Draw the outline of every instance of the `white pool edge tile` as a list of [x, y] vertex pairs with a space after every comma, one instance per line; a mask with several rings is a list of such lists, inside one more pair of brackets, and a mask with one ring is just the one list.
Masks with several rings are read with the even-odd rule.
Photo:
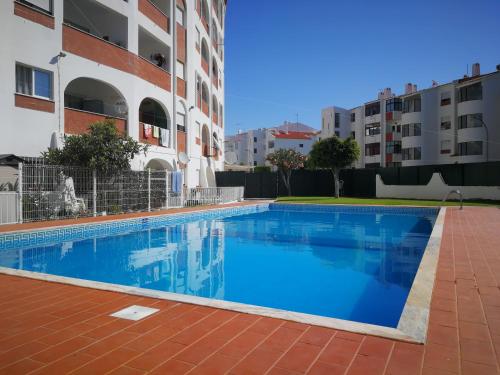
[[409, 336], [414, 338], [416, 342], [423, 343], [426, 341], [429, 318], [431, 299], [436, 276], [446, 213], [446, 207], [442, 207], [439, 212], [416, 274], [400, 319], [398, 326], [398, 330]]

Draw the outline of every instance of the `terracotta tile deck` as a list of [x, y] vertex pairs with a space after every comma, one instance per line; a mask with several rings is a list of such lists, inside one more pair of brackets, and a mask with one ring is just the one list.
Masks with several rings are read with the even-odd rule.
[[[265, 374], [281, 375], [300, 374], [349, 374], [426, 375], [475, 374], [480, 375], [499, 374], [500, 338], [500, 210], [496, 208], [466, 208], [463, 212], [452, 207], [447, 213], [437, 278], [432, 301], [428, 340], [426, 345], [416, 345], [257, 316], [191, 305], [2, 275], [0, 279], [0, 374], [102, 374]], [[138, 322], [124, 321], [108, 315], [133, 303], [161, 309], [158, 313]]]

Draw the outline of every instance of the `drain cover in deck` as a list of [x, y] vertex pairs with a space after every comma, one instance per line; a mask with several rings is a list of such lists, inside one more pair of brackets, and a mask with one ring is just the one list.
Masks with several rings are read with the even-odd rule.
[[159, 309], [150, 308], [141, 306], [134, 305], [116, 312], [110, 315], [111, 316], [123, 319], [137, 321], [147, 317], [159, 311]]

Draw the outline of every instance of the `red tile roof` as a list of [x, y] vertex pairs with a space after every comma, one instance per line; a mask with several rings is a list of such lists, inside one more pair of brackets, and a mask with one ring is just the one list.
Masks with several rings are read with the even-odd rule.
[[282, 139], [287, 139], [306, 140], [311, 140], [312, 138], [316, 133], [308, 132], [279, 132], [275, 133], [275, 138]]

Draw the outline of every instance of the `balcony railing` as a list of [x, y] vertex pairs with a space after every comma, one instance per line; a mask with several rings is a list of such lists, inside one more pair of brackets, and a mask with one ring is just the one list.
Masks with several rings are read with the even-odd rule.
[[144, 15], [166, 32], [169, 33], [170, 27], [170, 21], [168, 16], [163, 12], [154, 4], [149, 0], [139, 0], [138, 4], [139, 10]]
[[147, 60], [130, 52], [126, 49], [122, 47], [81, 30], [72, 26], [65, 24], [63, 27], [63, 50], [106, 66], [132, 74], [157, 86], [167, 91], [171, 91], [171, 74]]
[[65, 108], [65, 119], [64, 130], [66, 134], [71, 134], [75, 135], [87, 133], [89, 129], [89, 125], [107, 119], [111, 119], [115, 121], [116, 127], [121, 134], [126, 134], [127, 128], [127, 122], [125, 119], [111, 116], [107, 115], [84, 111], [76, 109], [69, 108]]

